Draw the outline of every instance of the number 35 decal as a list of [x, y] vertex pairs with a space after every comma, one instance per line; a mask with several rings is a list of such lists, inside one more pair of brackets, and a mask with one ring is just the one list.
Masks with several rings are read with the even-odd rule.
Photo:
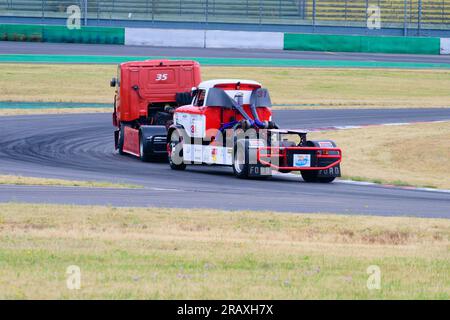
[[168, 74], [162, 73], [164, 74], [160, 73], [156, 75], [156, 81], [164, 81], [168, 79]]

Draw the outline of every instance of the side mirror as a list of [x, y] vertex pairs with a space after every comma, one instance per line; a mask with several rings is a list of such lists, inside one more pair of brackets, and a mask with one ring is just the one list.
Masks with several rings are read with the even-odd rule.
[[110, 87], [115, 87], [117, 83], [117, 79], [114, 77], [113, 77], [110, 82]]
[[196, 87], [192, 87], [191, 90], [191, 97], [193, 97], [197, 94], [198, 90], [198, 88]]

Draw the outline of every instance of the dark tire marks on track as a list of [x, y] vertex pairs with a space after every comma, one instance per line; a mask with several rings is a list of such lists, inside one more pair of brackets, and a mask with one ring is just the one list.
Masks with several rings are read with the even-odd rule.
[[[349, 214], [390, 215], [405, 215], [431, 217], [450, 217], [450, 194], [390, 188], [379, 186], [363, 186], [335, 183], [327, 185], [303, 183], [299, 177], [278, 175], [267, 181], [234, 179], [231, 168], [213, 167], [191, 167], [184, 172], [173, 172], [166, 163], [143, 163], [132, 157], [118, 155], [113, 150], [113, 130], [109, 114], [81, 114], [77, 115], [58, 115], [1, 117], [2, 133], [0, 137], [0, 172], [7, 173], [79, 180], [100, 180], [124, 182], [145, 185], [143, 190], [92, 189], [52, 187], [0, 186], [0, 201], [49, 202], [53, 203], [152, 206], [230, 209], [245, 209], [302, 212], [325, 212]], [[284, 127], [298, 127], [307, 128], [332, 125], [357, 125], [373, 123], [450, 119], [450, 109], [415, 109], [403, 110], [341, 110], [275, 111], [275, 119]]]

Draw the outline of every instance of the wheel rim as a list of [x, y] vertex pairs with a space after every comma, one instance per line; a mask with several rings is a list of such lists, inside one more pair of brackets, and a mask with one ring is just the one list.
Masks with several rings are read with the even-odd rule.
[[242, 148], [237, 147], [234, 164], [234, 167], [236, 171], [236, 172], [241, 173], [243, 170], [245, 163], [245, 159], [244, 154]]
[[180, 137], [178, 133], [175, 131], [171, 136], [169, 145], [170, 153], [169, 161], [174, 164], [173, 160], [175, 147], [180, 143], [182, 142]]

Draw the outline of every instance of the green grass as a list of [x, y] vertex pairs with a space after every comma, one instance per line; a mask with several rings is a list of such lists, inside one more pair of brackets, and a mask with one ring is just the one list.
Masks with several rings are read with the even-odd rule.
[[450, 69], [450, 63], [403, 62], [368, 61], [335, 60], [331, 59], [321, 60], [299, 59], [275, 59], [253, 58], [218, 58], [196, 57], [176, 57], [154, 56], [118, 56], [96, 55], [47, 55], [25, 54], [0, 54], [0, 63], [42, 63], [65, 64], [112, 64], [116, 65], [124, 62], [135, 61], [168, 59], [177, 60], [195, 60], [204, 66], [223, 66], [246, 67], [272, 67], [291, 68], [295, 67], [316, 68], [387, 68], [410, 69]]
[[[81, 298], [134, 299], [450, 299], [450, 261], [449, 251], [450, 221], [445, 219], [429, 219], [352, 216], [287, 214], [263, 212], [228, 212], [213, 210], [149, 209], [18, 204], [0, 204], [0, 299], [77, 299]], [[66, 269], [70, 264], [81, 267], [81, 290], [69, 290], [66, 286]], [[366, 270], [371, 265], [378, 265], [382, 270], [381, 290], [368, 290], [366, 284], [368, 277]]]
[[[296, 106], [303, 108], [354, 108], [429, 107], [448, 106], [450, 99], [450, 70], [407, 70], [385, 69], [331, 69], [295, 68], [219, 67], [207, 66], [202, 68], [202, 76], [204, 80], [219, 78], [240, 78], [257, 80], [270, 90], [273, 104]], [[116, 74], [116, 65], [76, 65], [18, 64], [0, 64], [0, 86], [2, 90], [1, 101], [69, 102], [112, 103], [115, 90], [109, 87], [109, 80]]]
[[[442, 173], [450, 171], [450, 162], [444, 161], [450, 153], [450, 122], [442, 122], [438, 123], [416, 124], [398, 126], [369, 127], [355, 129], [320, 132], [311, 132], [308, 137], [313, 140], [322, 139], [330, 139], [336, 141], [337, 145], [342, 148], [343, 156], [342, 167], [343, 178], [358, 181], [369, 181], [381, 184], [390, 184], [398, 186], [406, 186], [427, 187], [445, 189], [450, 189], [450, 180], [445, 178]], [[426, 146], [425, 151], [422, 146]]]
[[57, 179], [43, 178], [22, 176], [10, 175], [0, 175], [0, 185], [27, 185], [50, 186], [70, 186], [77, 187], [100, 188], [144, 188], [141, 186], [132, 184], [120, 183], [115, 183], [103, 181], [83, 181], [73, 180]]

